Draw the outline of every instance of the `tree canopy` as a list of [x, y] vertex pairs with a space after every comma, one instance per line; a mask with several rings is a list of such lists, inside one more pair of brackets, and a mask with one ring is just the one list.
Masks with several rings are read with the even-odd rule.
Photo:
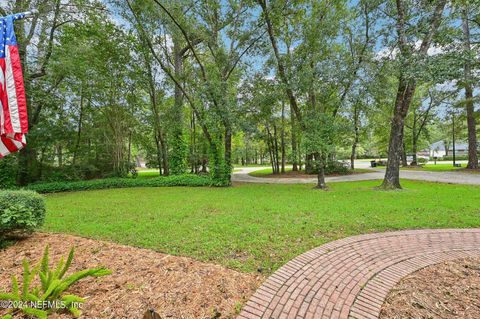
[[0, 186], [23, 185], [42, 180], [71, 180], [128, 175], [131, 169], [144, 162], [164, 175], [209, 174], [222, 185], [230, 185], [232, 164], [270, 164], [274, 173], [282, 173], [290, 163], [294, 170], [305, 169], [307, 173], [318, 173], [320, 185], [325, 169], [345, 160], [352, 169], [356, 158], [388, 158], [384, 187], [400, 188], [399, 168], [411, 154], [410, 165], [417, 165], [418, 153], [438, 141], [451, 142], [451, 119], [456, 119], [457, 138], [469, 143], [469, 168], [478, 168], [477, 148], [478, 88], [480, 73], [480, 6], [477, 0], [397, 0], [393, 1], [267, 0], [192, 0], [168, 1], [146, 0], [16, 0], [0, 4], [0, 15], [6, 15], [36, 8], [39, 12], [30, 19], [17, 21], [16, 29], [24, 70], [30, 125], [27, 148], [17, 154], [0, 160]]

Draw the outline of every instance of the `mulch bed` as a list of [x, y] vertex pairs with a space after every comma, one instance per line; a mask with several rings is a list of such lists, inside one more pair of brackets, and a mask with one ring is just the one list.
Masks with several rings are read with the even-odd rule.
[[480, 318], [480, 259], [475, 258], [452, 261], [428, 267], [414, 273], [404, 278], [389, 294], [383, 306], [380, 318], [384, 319], [417, 318], [459, 318], [476, 319]]
[[[260, 275], [242, 273], [216, 265], [204, 263], [185, 257], [179, 257], [158, 253], [150, 250], [137, 248], [72, 236], [56, 234], [36, 234], [32, 237], [19, 242], [5, 250], [0, 251], [0, 292], [10, 291], [11, 275], [21, 276], [22, 270], [22, 260], [25, 258], [36, 263], [41, 259], [44, 246], [50, 244], [50, 262], [57, 262], [61, 256], [66, 256], [71, 246], [75, 246], [75, 258], [70, 272], [103, 265], [113, 271], [112, 275], [106, 277], [85, 279], [71, 288], [69, 292], [88, 298], [82, 309], [83, 313], [81, 318], [126, 318], [130, 319], [141, 318], [148, 309], [154, 309], [163, 318], [233, 318], [264, 279]], [[72, 318], [66, 314], [56, 314], [50, 318]], [[5, 310], [0, 309], [0, 315], [5, 314]]]

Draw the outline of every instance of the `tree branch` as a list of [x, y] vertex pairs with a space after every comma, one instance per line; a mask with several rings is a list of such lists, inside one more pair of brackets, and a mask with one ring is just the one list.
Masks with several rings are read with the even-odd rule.
[[155, 59], [156, 59], [162, 69], [167, 75], [182, 92], [201, 124], [202, 130], [205, 136], [210, 143], [213, 141], [211, 136], [204, 122], [203, 118], [198, 110], [195, 105], [192, 99], [181, 84], [180, 82], [166, 66], [161, 59], [157, 54], [154, 49], [151, 41], [140, 22], [137, 15], [133, 9], [131, 5], [130, 0], [125, 0], [128, 6], [134, 17], [136, 23], [139, 29], [141, 38], [145, 41]]
[[154, 0], [157, 4], [170, 18], [174, 24], [178, 27], [185, 39], [194, 56], [195, 59], [199, 65], [203, 77], [206, 82], [207, 79], [206, 72], [204, 67], [198, 56], [186, 31], [173, 16], [160, 1], [156, 0]]

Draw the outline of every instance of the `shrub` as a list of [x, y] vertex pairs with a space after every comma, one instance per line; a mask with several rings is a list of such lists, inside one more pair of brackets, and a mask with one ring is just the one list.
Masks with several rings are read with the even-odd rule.
[[349, 174], [350, 171], [348, 165], [347, 166], [344, 162], [334, 161], [329, 161], [326, 167], [325, 168], [325, 174], [328, 175], [337, 174], [344, 175]]
[[420, 164], [426, 164], [428, 161], [428, 159], [421, 157], [417, 159], [417, 163]]
[[30, 232], [42, 226], [45, 218], [45, 207], [43, 197], [35, 192], [26, 190], [20, 190], [12, 191], [8, 191], [0, 191], [0, 242], [2, 238], [13, 233], [22, 232]]
[[28, 185], [27, 189], [35, 191], [39, 193], [50, 193], [74, 191], [93, 190], [113, 188], [151, 187], [180, 186], [224, 186], [226, 185], [216, 183], [208, 176], [203, 176], [189, 174], [185, 175], [166, 176], [144, 179], [122, 178], [112, 178], [92, 180], [71, 182], [62, 182], [36, 183]]
[[[457, 160], [468, 160], [468, 156], [466, 155], [456, 155], [455, 158]], [[451, 161], [453, 160], [453, 156], [449, 155], [450, 156], [443, 156], [443, 160], [447, 161]]]
[[[328, 161], [327, 165], [325, 167], [325, 175], [346, 175], [350, 173], [349, 165], [347, 163], [339, 161]], [[314, 168], [311, 173], [314, 174], [318, 174], [318, 169]]]
[[[81, 304], [85, 302], [85, 299], [72, 294], [65, 294], [66, 290], [81, 279], [88, 277], [99, 277], [111, 274], [111, 271], [103, 267], [83, 270], [67, 276], [65, 276], [72, 263], [74, 255], [74, 248], [71, 249], [66, 261], [62, 257], [55, 268], [49, 268], [49, 250], [47, 245], [44, 251], [42, 260], [39, 264], [32, 268], [26, 259], [23, 260], [23, 266], [24, 270], [21, 291], [19, 287], [17, 276], [12, 275], [12, 283], [11, 292], [7, 293], [0, 293], [0, 300], [12, 303], [11, 312], [21, 312], [29, 317], [34, 317], [40, 319], [47, 319], [49, 314], [58, 311], [68, 311], [76, 317], [81, 315], [79, 308]], [[37, 275], [40, 283], [39, 287], [31, 287]], [[11, 314], [7, 314], [1, 318], [8, 319], [12, 318]]]

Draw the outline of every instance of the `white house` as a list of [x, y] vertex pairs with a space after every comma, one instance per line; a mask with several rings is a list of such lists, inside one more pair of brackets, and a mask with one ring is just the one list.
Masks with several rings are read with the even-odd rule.
[[[443, 141], [439, 141], [430, 145], [428, 149], [424, 149], [417, 155], [422, 155], [432, 157], [437, 157], [439, 158], [444, 156], [447, 154], [445, 144]], [[455, 143], [455, 155], [460, 156], [468, 155], [468, 144], [463, 142]], [[448, 154], [449, 156], [453, 155], [453, 144], [448, 145]]]

